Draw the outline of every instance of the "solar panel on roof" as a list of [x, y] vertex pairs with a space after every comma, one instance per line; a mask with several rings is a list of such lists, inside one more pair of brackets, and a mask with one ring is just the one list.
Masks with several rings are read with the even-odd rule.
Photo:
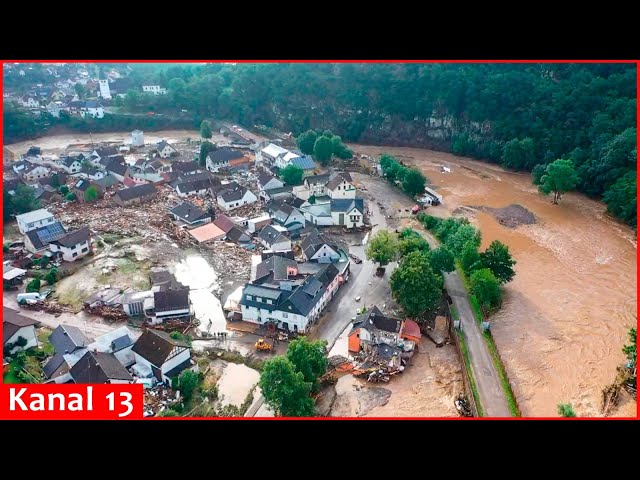
[[66, 233], [61, 223], [57, 222], [47, 226], [43, 229], [37, 232], [38, 236], [42, 243], [46, 245], [46, 244], [59, 238], [65, 235]]

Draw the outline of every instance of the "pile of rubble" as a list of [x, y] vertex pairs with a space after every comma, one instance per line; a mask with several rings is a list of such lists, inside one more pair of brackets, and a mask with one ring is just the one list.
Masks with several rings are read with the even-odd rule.
[[377, 354], [375, 349], [369, 353], [363, 353], [357, 356], [353, 364], [354, 365], [353, 374], [356, 377], [366, 377], [367, 381], [375, 383], [382, 382], [389, 382], [391, 377], [404, 371], [406, 361], [400, 357], [394, 357], [390, 359]]
[[144, 394], [144, 415], [145, 417], [157, 415], [172, 405], [180, 400], [179, 392], [174, 392], [163, 384], [159, 384], [153, 388], [145, 389]]
[[64, 306], [52, 301], [39, 301], [34, 303], [19, 303], [20, 307], [28, 310], [41, 311], [52, 314], [57, 315], [61, 314], [65, 312], [73, 312], [71, 308]]
[[121, 207], [116, 204], [107, 196], [103, 199], [90, 203], [68, 202], [57, 202], [50, 205], [50, 211], [65, 225], [72, 229], [88, 226], [92, 230], [99, 234], [112, 234], [130, 236], [140, 236], [150, 241], [165, 240], [167, 236], [175, 237], [175, 229], [167, 211], [178, 202], [178, 198], [168, 186], [160, 186], [157, 198], [150, 202], [130, 207]]
[[85, 306], [85, 309], [88, 313], [101, 316], [106, 320], [110, 322], [128, 321], [128, 316], [121, 307], [110, 306], [102, 305], [97, 306]]
[[234, 243], [218, 241], [211, 244], [202, 245], [199, 250], [202, 255], [219, 275], [227, 279], [249, 280], [251, 271], [251, 258], [252, 252]]

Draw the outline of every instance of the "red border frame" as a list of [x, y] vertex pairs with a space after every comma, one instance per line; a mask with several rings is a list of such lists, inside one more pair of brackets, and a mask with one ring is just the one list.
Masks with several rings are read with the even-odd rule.
[[[637, 105], [637, 94], [640, 89], [640, 60], [494, 60], [399, 60], [395, 59], [381, 60], [312, 60], [266, 60], [262, 59], [254, 60], [236, 60], [230, 59], [214, 60], [86, 60], [74, 59], [76, 60], [0, 60], [0, 67], [7, 63], [225, 63], [368, 63], [516, 63], [520, 64], [533, 63], [611, 63], [636, 64], [636, 99], [637, 131], [640, 130], [640, 111]], [[573, 419], [566, 419], [559, 417], [484, 417], [476, 418], [454, 417], [325, 417], [272, 417], [268, 418], [252, 417], [213, 417], [209, 418], [197, 417], [163, 418], [151, 417], [144, 420], [178, 421], [191, 420], [235, 420], [264, 421], [297, 420], [328, 420], [332, 421], [353, 420], [377, 421], [394, 420], [428, 420], [451, 421], [486, 420], [579, 420], [640, 420], [640, 406], [636, 403], [636, 417], [581, 417]], [[0, 120], [0, 141], [4, 148], [3, 120]], [[636, 260], [636, 276], [640, 275], [640, 265]], [[0, 91], [3, 91], [3, 76], [0, 76]], [[3, 114], [3, 101], [0, 105], [0, 114]], [[640, 193], [640, 189], [637, 184], [637, 193]], [[636, 304], [636, 313], [640, 312]], [[2, 199], [0, 199], [0, 207], [2, 207]], [[4, 254], [0, 254], [1, 259]]]

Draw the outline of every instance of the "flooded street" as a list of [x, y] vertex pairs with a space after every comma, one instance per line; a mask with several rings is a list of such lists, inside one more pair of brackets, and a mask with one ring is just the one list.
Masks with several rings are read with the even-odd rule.
[[[459, 207], [476, 206], [500, 208], [517, 203], [536, 215], [537, 223], [511, 229], [502, 225], [487, 213], [478, 212], [469, 218], [482, 232], [482, 249], [496, 239], [506, 244], [517, 261], [515, 279], [506, 286], [503, 309], [491, 319], [493, 334], [504, 362], [522, 413], [526, 416], [557, 416], [557, 403], [571, 402], [579, 416], [600, 416], [600, 393], [602, 388], [613, 381], [617, 367], [624, 359], [621, 349], [627, 338], [628, 327], [636, 325], [637, 284], [636, 269], [636, 244], [632, 229], [607, 217], [604, 204], [575, 193], [566, 194], [559, 205], [553, 205], [550, 198], [539, 195], [528, 174], [506, 172], [499, 167], [439, 152], [408, 148], [354, 146], [356, 151], [377, 157], [385, 151], [407, 163], [417, 165], [431, 181], [438, 192], [444, 196], [444, 205], [430, 209], [434, 215], [447, 216]], [[451, 173], [440, 173], [440, 165], [451, 167]]]
[[225, 368], [217, 385], [221, 399], [221, 405], [228, 405], [230, 404], [238, 406], [242, 405], [251, 389], [258, 383], [260, 375], [259, 372], [242, 364], [228, 363]]
[[[90, 134], [78, 133], [48, 136], [16, 143], [5, 145], [10, 150], [17, 155], [23, 154], [33, 145], [37, 145], [43, 150], [45, 154], [59, 154], [71, 144], [90, 144], [93, 139], [93, 143], [106, 142], [119, 142], [123, 144], [131, 144], [131, 137], [130, 132], [112, 132], [110, 133], [96, 133]], [[200, 138], [200, 131], [192, 130], [166, 130], [154, 132], [144, 132], [144, 136], [145, 144], [152, 144], [157, 143], [164, 139], [171, 143], [186, 141], [187, 138], [196, 139]], [[212, 141], [219, 141], [225, 138], [222, 135], [214, 133]]]
[[195, 316], [200, 322], [198, 329], [201, 332], [206, 331], [211, 333], [222, 332], [226, 331], [226, 323], [221, 302], [212, 292], [219, 288], [218, 277], [216, 273], [206, 260], [201, 255], [187, 255], [187, 257], [175, 265], [175, 277], [182, 284], [190, 287], [190, 298], [193, 305]]

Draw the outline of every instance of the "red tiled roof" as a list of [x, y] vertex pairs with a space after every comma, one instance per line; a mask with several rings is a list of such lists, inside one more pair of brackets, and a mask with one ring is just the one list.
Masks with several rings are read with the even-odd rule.
[[414, 337], [421, 338], [421, 334], [419, 325], [415, 321], [407, 319], [403, 321], [403, 324], [401, 330], [401, 336], [405, 335]]

